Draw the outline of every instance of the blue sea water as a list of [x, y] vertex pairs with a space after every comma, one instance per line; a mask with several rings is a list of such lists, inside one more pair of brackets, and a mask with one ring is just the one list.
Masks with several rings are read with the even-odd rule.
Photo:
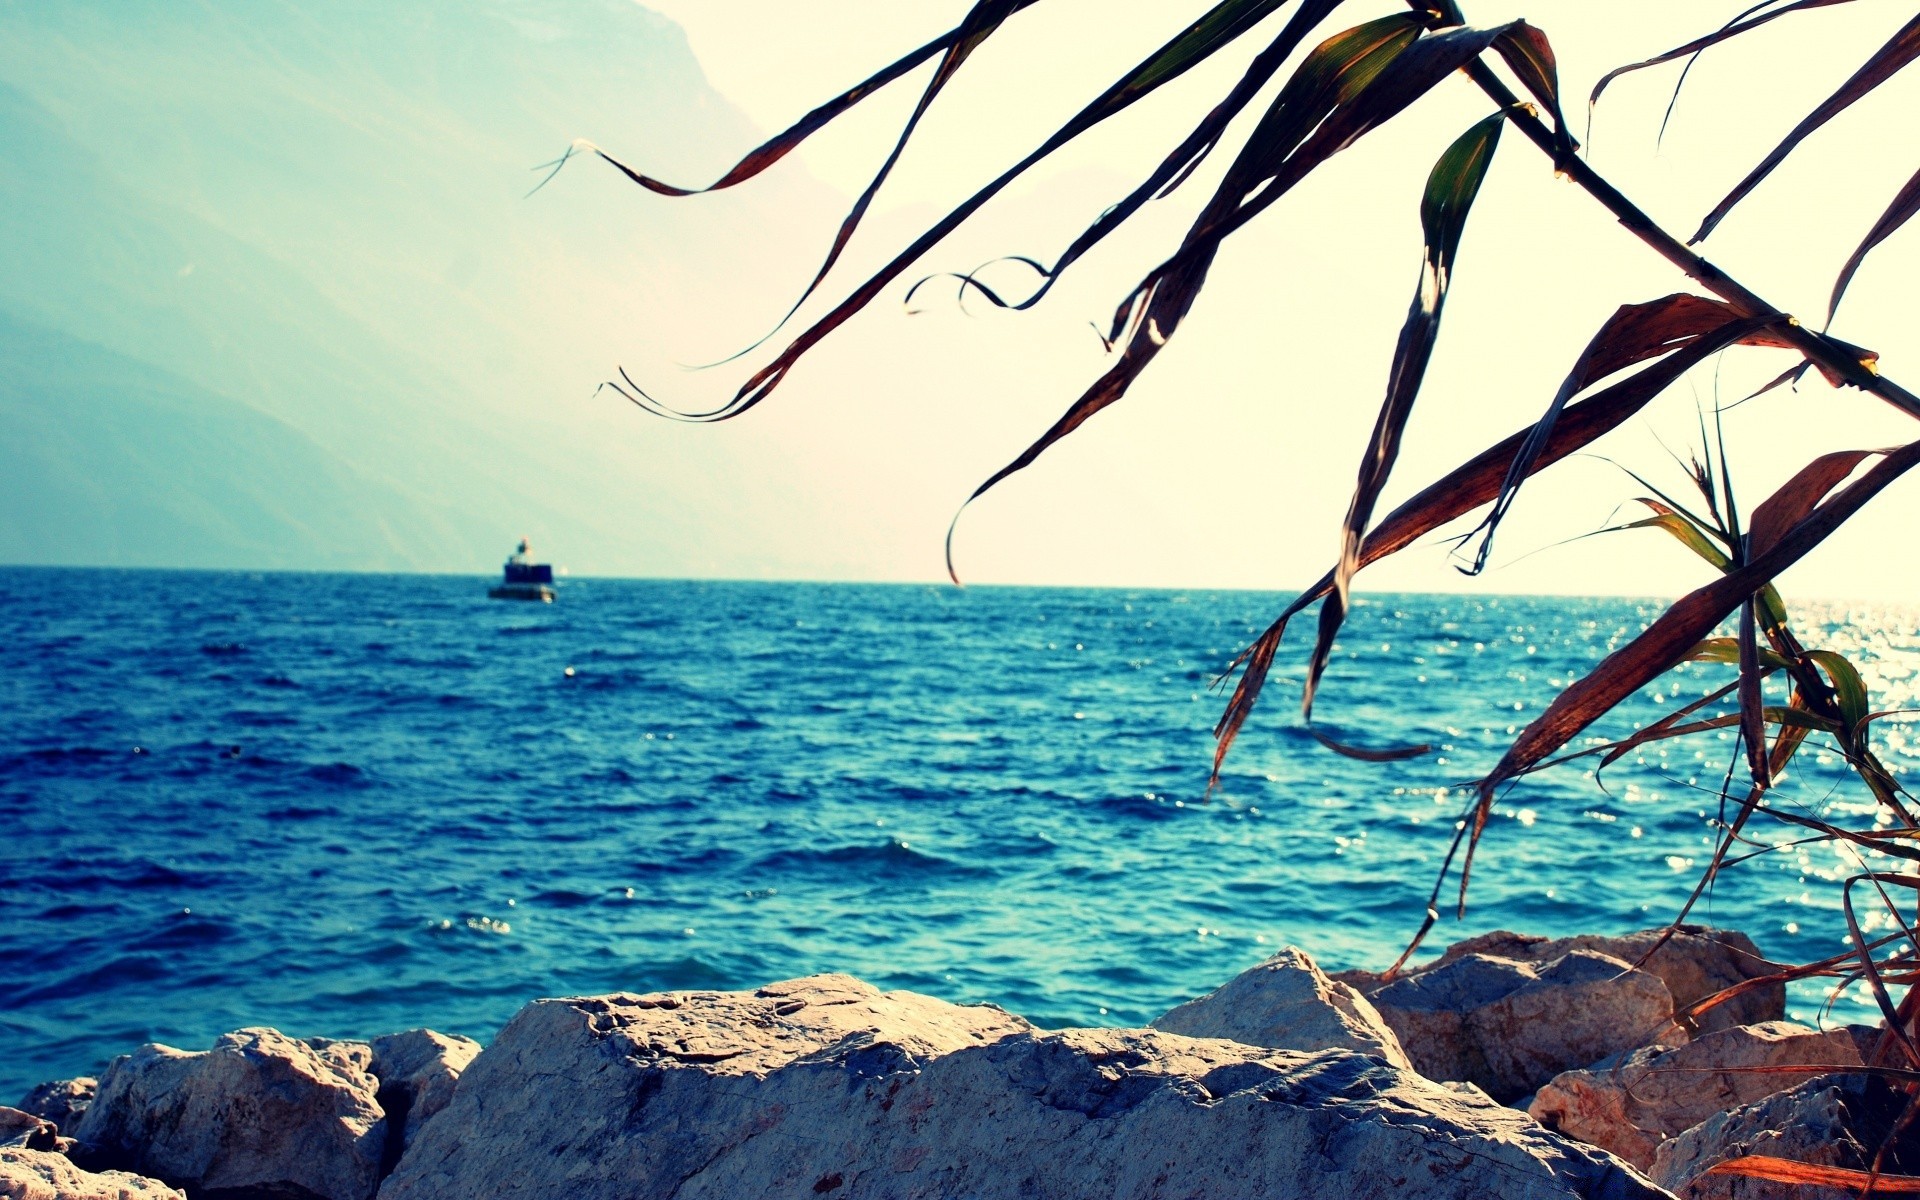
[[[1471, 780], [1558, 689], [1657, 613], [1652, 601], [1373, 595], [1358, 603], [1318, 708], [1333, 733], [1361, 742], [1433, 741], [1433, 756], [1390, 765], [1351, 761], [1316, 746], [1296, 717], [1308, 629], [1283, 651], [1267, 699], [1230, 757], [1223, 788], [1202, 801], [1220, 697], [1207, 684], [1281, 603], [1258, 593], [571, 580], [554, 606], [489, 602], [478, 578], [26, 570], [0, 578], [0, 830], [0, 1102], [41, 1079], [90, 1071], [147, 1039], [199, 1049], [224, 1029], [267, 1023], [299, 1035], [365, 1036], [421, 1024], [486, 1039], [529, 998], [600, 991], [739, 987], [829, 969], [961, 1001], [992, 1000], [1041, 1024], [1139, 1024], [1293, 942], [1331, 966], [1385, 966], [1415, 930]], [[1477, 861], [1466, 920], [1442, 920], [1429, 948], [1484, 930], [1624, 932], [1670, 919], [1707, 854], [1731, 741], [1713, 736], [1616, 764], [1599, 784], [1579, 767], [1536, 776], [1502, 799]], [[1859, 867], [1850, 850], [1815, 845], [1763, 854], [1726, 875], [1699, 917], [1748, 930], [1773, 957], [1810, 960], [1844, 948], [1836, 881]], [[1799, 611], [1804, 637], [1854, 656], [1886, 709], [1913, 701], [1920, 633], [1912, 611], [1828, 606]], [[1868, 810], [1837, 756], [1809, 749], [1775, 802], [1841, 814]], [[1729, 667], [1699, 664], [1648, 689], [1613, 728], [1652, 719], [1727, 677]], [[1876, 726], [1896, 769], [1920, 762], [1905, 726]], [[1815, 1019], [1824, 992], [1797, 990], [1794, 1012]]]

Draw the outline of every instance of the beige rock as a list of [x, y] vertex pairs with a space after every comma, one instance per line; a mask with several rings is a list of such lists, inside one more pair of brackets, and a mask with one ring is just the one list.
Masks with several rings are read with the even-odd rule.
[[1563, 1071], [1656, 1041], [1684, 1042], [1686, 1035], [1671, 1024], [1672, 998], [1658, 977], [1595, 951], [1576, 949], [1543, 965], [1471, 953], [1398, 978], [1366, 995], [1399, 1039], [1415, 1070], [1432, 1079], [1470, 1081], [1505, 1103], [1527, 1095]]
[[446, 1107], [461, 1074], [482, 1049], [479, 1043], [463, 1037], [448, 1035], [423, 1028], [376, 1038], [369, 1044], [372, 1056], [371, 1069], [378, 1081], [377, 1101], [388, 1122], [392, 1161], [397, 1161], [400, 1149], [410, 1144], [427, 1120]]
[[1177, 1006], [1152, 1023], [1154, 1029], [1196, 1037], [1222, 1038], [1252, 1046], [1305, 1051], [1341, 1049], [1376, 1055], [1398, 1068], [1412, 1069], [1398, 1039], [1371, 1003], [1350, 986], [1328, 978], [1306, 953], [1290, 946], [1267, 961], [1244, 972], [1210, 994]]
[[[1823, 1076], [1707, 1120], [1660, 1144], [1652, 1168], [1653, 1177], [1685, 1200], [1854, 1200], [1852, 1191], [1819, 1187], [1796, 1187], [1743, 1177], [1708, 1173], [1715, 1164], [1743, 1155], [1759, 1154], [1813, 1164], [1859, 1170], [1870, 1167], [1874, 1154], [1904, 1107], [1905, 1097], [1878, 1080], [1864, 1075]], [[1883, 1169], [1898, 1174], [1916, 1174], [1920, 1163], [1896, 1154], [1883, 1163]]]
[[375, 1191], [387, 1127], [375, 1102], [370, 1049], [360, 1043], [308, 1043], [262, 1027], [222, 1035], [210, 1051], [197, 1054], [153, 1044], [114, 1061], [73, 1133], [85, 1147], [87, 1162], [150, 1174], [193, 1192], [239, 1190], [325, 1200], [367, 1200]]
[[1755, 1071], [1760, 1067], [1859, 1066], [1862, 1060], [1856, 1033], [1846, 1029], [1822, 1032], [1782, 1020], [1715, 1031], [1681, 1047], [1648, 1047], [1587, 1069], [1565, 1072], [1542, 1087], [1527, 1111], [1545, 1126], [1612, 1152], [1644, 1171], [1651, 1169], [1658, 1144], [1715, 1115], [1808, 1081], [1806, 1070]]
[[1615, 1159], [1544, 1130], [1523, 1115], [1355, 1053], [1276, 1051], [1149, 1030], [1071, 1030], [1046, 1034], [993, 1007], [961, 1007], [905, 992], [882, 993], [849, 977], [820, 976], [746, 993], [671, 993], [539, 1001], [523, 1009], [468, 1069], [447, 1108], [429, 1124], [381, 1190], [381, 1200], [737, 1200], [744, 1197], [827, 1197], [831, 1200], [1106, 1200], [1372, 1198], [1600, 1197], [1652, 1200], [1662, 1194]]
[[91, 1077], [78, 1077], [73, 1079], [50, 1081], [37, 1086], [17, 1105], [19, 1109], [51, 1122], [63, 1130], [73, 1127], [90, 1102], [97, 1089], [98, 1081]]
[[[1656, 951], [1644, 967], [1666, 983], [1677, 1012], [1722, 990], [1777, 970], [1745, 933], [1685, 924]], [[1590, 950], [1637, 965], [1665, 933], [1665, 926], [1615, 937], [1584, 935], [1554, 939], [1499, 930], [1452, 945], [1438, 959], [1408, 971], [1408, 975], [1436, 969], [1471, 953], [1542, 965], [1575, 950]], [[1693, 1033], [1784, 1019], [1785, 985], [1777, 982], [1757, 987], [1708, 1010], [1696, 1021], [1681, 1021]], [[1335, 974], [1368, 995], [1380, 986], [1379, 976], [1357, 971]]]
[[58, 1150], [58, 1129], [53, 1123], [35, 1115], [18, 1109], [0, 1106], [0, 1147], [15, 1147], [36, 1150]]
[[119, 1171], [93, 1172], [82, 1170], [62, 1154], [14, 1147], [0, 1147], [0, 1200], [185, 1200], [182, 1194], [155, 1180]]

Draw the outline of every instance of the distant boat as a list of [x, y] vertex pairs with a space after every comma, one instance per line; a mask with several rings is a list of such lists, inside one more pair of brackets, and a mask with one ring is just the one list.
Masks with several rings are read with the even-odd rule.
[[495, 599], [532, 601], [551, 604], [557, 594], [553, 584], [553, 570], [549, 564], [537, 564], [530, 561], [530, 542], [522, 537], [515, 552], [505, 564], [503, 582], [489, 589], [488, 596]]

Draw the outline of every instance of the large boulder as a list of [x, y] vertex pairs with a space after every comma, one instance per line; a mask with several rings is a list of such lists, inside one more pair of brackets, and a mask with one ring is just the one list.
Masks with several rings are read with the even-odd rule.
[[[1653, 1177], [1685, 1200], [1853, 1200], [1857, 1193], [1845, 1188], [1791, 1185], [1712, 1171], [1714, 1167], [1741, 1156], [1759, 1155], [1854, 1171], [1867, 1170], [1904, 1109], [1907, 1097], [1877, 1078], [1861, 1075], [1819, 1076], [1792, 1089], [1712, 1117], [1659, 1145], [1652, 1169]], [[1889, 1174], [1913, 1175], [1920, 1171], [1920, 1155], [1911, 1144], [1891, 1146], [1881, 1168]]]
[[0, 1147], [0, 1200], [185, 1200], [181, 1193], [156, 1180], [118, 1171], [94, 1172], [83, 1170], [62, 1154], [14, 1147]]
[[[1589, 950], [1639, 966], [1659, 977], [1669, 990], [1682, 1026], [1695, 1033], [1784, 1019], [1785, 987], [1778, 981], [1753, 986], [1695, 1018], [1686, 1017], [1683, 1011], [1704, 998], [1779, 970], [1779, 966], [1767, 959], [1745, 933], [1696, 925], [1682, 925], [1668, 938], [1666, 926], [1618, 936], [1582, 935], [1554, 939], [1500, 930], [1456, 943], [1431, 962], [1409, 970], [1408, 975], [1433, 970], [1472, 954], [1543, 965], [1576, 950]], [[1334, 975], [1369, 995], [1385, 983], [1378, 975], [1355, 970]]]
[[261, 1027], [222, 1035], [208, 1052], [193, 1053], [153, 1044], [114, 1061], [73, 1134], [82, 1144], [85, 1162], [157, 1176], [198, 1196], [226, 1191], [299, 1200], [368, 1200], [377, 1187], [386, 1131], [366, 1044], [342, 1042], [308, 1043]]
[[1651, 1169], [1659, 1144], [1712, 1117], [1807, 1081], [1809, 1066], [1861, 1066], [1860, 1038], [1873, 1033], [1863, 1027], [1822, 1032], [1786, 1021], [1718, 1030], [1680, 1047], [1647, 1047], [1589, 1068], [1562, 1073], [1540, 1089], [1527, 1111], [1544, 1125], [1614, 1153], [1644, 1171]]
[[1252, 1046], [1305, 1051], [1340, 1049], [1375, 1055], [1399, 1068], [1413, 1069], [1398, 1039], [1371, 1003], [1350, 986], [1330, 979], [1304, 952], [1290, 946], [1267, 961], [1242, 973], [1210, 994], [1179, 1005], [1152, 1023], [1154, 1029], [1195, 1037], [1222, 1038]]
[[16, 1107], [52, 1123], [64, 1131], [72, 1129], [91, 1101], [98, 1087], [98, 1080], [89, 1076], [45, 1082], [32, 1089]]
[[388, 1149], [384, 1168], [389, 1170], [427, 1121], [446, 1106], [462, 1073], [482, 1049], [478, 1041], [425, 1029], [417, 1029], [373, 1039], [369, 1044], [372, 1074], [378, 1079], [377, 1102], [388, 1122]]
[[1399, 1039], [1415, 1070], [1432, 1079], [1473, 1082], [1504, 1103], [1526, 1096], [1564, 1070], [1589, 1065], [1609, 1055], [1659, 1041], [1683, 1042], [1687, 1035], [1672, 1024], [1672, 997], [1658, 976], [1630, 969], [1626, 961], [1580, 948], [1542, 964], [1472, 953], [1393, 979], [1366, 995]]
[[1039, 1031], [993, 1007], [962, 1007], [906, 992], [884, 993], [845, 976], [817, 976], [746, 993], [688, 992], [539, 1001], [523, 1009], [467, 1070], [449, 1106], [428, 1126], [381, 1189], [381, 1200], [627, 1200], [792, 1197], [1011, 1200], [1393, 1196], [1397, 1200], [1579, 1197], [1650, 1200], [1662, 1194], [1616, 1159], [1546, 1131], [1523, 1115], [1356, 1053], [1303, 1054], [1146, 1030]]

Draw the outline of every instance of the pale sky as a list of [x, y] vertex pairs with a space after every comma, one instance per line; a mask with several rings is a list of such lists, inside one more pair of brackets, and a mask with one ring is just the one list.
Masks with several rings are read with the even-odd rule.
[[[963, 575], [982, 580], [1286, 586], [1312, 577], [1328, 562], [1418, 265], [1417, 189], [1439, 149], [1489, 107], [1459, 79], [1350, 151], [1230, 242], [1196, 313], [1130, 396], [968, 512], [957, 539]], [[886, 300], [745, 419], [861, 450], [891, 491], [837, 473], [819, 486], [847, 497], [850, 529], [874, 505], [916, 526], [935, 556], [952, 505], [1048, 424], [1104, 366], [1089, 329], [1164, 252], [1229, 158], [1218, 153], [1206, 171], [1027, 314], [959, 313], [945, 300], [913, 319]], [[1506, 137], [1468, 228], [1441, 341], [1387, 503], [1539, 414], [1586, 339], [1613, 307], [1687, 288], [1689, 282], [1616, 226], [1518, 135]], [[1727, 188], [1912, 13], [1892, 0], [1862, 1], [1789, 17], [1708, 54], [1694, 71], [1662, 146], [1654, 138], [1677, 66], [1618, 80], [1593, 118], [1591, 162], [1683, 237]], [[846, 265], [869, 265], [1010, 161], [1204, 6], [1160, 0], [1048, 0], [1009, 22], [936, 106]], [[1920, 72], [1910, 71], [1805, 145], [1706, 242], [1702, 252], [1776, 304], [1817, 324], [1836, 269], [1915, 166], [1906, 121], [1920, 99]], [[962, 1], [647, 0], [682, 27], [713, 87], [768, 131], [959, 18]], [[1701, 584], [1705, 568], [1655, 532], [1619, 534], [1516, 558], [1599, 526], [1638, 490], [1612, 467], [1574, 460], [1532, 483], [1503, 532], [1494, 572], [1463, 581], [1436, 551], [1409, 553], [1362, 576], [1374, 588], [1670, 593]], [[926, 266], [963, 269], [1000, 253], [1051, 254], [1156, 161], [1258, 48], [1253, 39], [1072, 149], [990, 208]], [[1729, 414], [1737, 484], [1751, 506], [1816, 452], [1910, 441], [1914, 425], [1872, 399], [1810, 381]], [[1525, 14], [1554, 39], [1578, 133], [1596, 75], [1713, 29], [1742, 5], [1630, 0], [1604, 5], [1469, 2], [1468, 19], [1487, 25]], [[1920, 582], [1905, 530], [1920, 489], [1903, 482], [1785, 581], [1790, 594], [1909, 599]], [[1783, 352], [1745, 350], [1708, 364], [1600, 448], [1665, 484], [1684, 486], [1654, 438], [1684, 450], [1696, 436], [1696, 401], [1734, 400], [1789, 364]], [[1920, 234], [1909, 228], [1878, 250], [1854, 282], [1834, 332], [1880, 351], [1888, 374], [1920, 388], [1920, 363], [1908, 352], [1916, 309], [1906, 284], [1920, 263]], [[786, 165], [851, 195], [873, 169], [923, 77], [916, 75]], [[763, 332], [752, 323], [803, 280], [721, 279], [685, 301], [714, 330], [711, 344], [661, 349], [684, 362], [727, 351]], [[690, 402], [722, 396], [740, 376], [699, 378]], [[1384, 0], [1338, 14], [1348, 24], [1396, 9]], [[843, 268], [829, 297], [860, 277]]]
[[[1191, 180], [1078, 265], [1035, 311], [1006, 314], [935, 289], [907, 316], [904, 280], [805, 359], [765, 405], [718, 427], [666, 423], [595, 389], [619, 367], [685, 408], [717, 405], [781, 344], [698, 373], [768, 331], [818, 264], [841, 214], [887, 151], [927, 72], [899, 82], [761, 178], [724, 195], [668, 200], [582, 159], [530, 199], [531, 168], [579, 136], [676, 181], [706, 183], [766, 134], [958, 20], [966, 0], [414, 0], [328, 20], [321, 9], [220, 0], [128, 10], [120, 0], [0, 6], [0, 324], [12, 354], [0, 399], [0, 560], [121, 565], [485, 572], [523, 534], [578, 575], [941, 581], [943, 534], [961, 500], [1051, 423], [1110, 362], [1092, 329], [1170, 249], [1231, 160], [1250, 118]], [[955, 543], [969, 582], [1292, 589], [1329, 564], [1420, 264], [1419, 193], [1434, 158], [1490, 105], [1456, 78], [1334, 160], [1227, 242], [1194, 313], [1127, 396], [967, 512]], [[1589, 336], [1616, 307], [1685, 289], [1686, 282], [1509, 132], [1465, 232], [1442, 336], [1380, 513], [1466, 457], [1538, 418]], [[1045, 0], [1008, 21], [942, 96], [806, 321], [1204, 9], [1200, 0]], [[1859, 0], [1786, 17], [1702, 59], [1662, 146], [1655, 135], [1677, 66], [1622, 78], [1595, 114], [1590, 161], [1681, 234], [1912, 13], [1911, 0]], [[1719, 227], [1704, 251], [1776, 305], [1818, 321], [1835, 271], [1912, 171], [1918, 68], [1819, 132]], [[1483, 579], [1462, 578], [1437, 547], [1415, 548], [1362, 574], [1362, 589], [1675, 595], [1704, 583], [1708, 568], [1653, 530], [1558, 544], [1630, 515], [1637, 488], [1613, 465], [1570, 459], [1528, 484]], [[1032, 172], [907, 275], [967, 269], [1008, 253], [1049, 258], [1149, 172], [1288, 16], [1288, 7], [1250, 37]], [[1469, 18], [1488, 25], [1525, 13], [1554, 38], [1578, 127], [1595, 77], [1720, 25], [1743, 0], [1466, 0]], [[1738, 490], [1749, 508], [1817, 452], [1910, 441], [1913, 421], [1814, 378], [1728, 415]], [[1920, 485], [1903, 481], [1783, 582], [1788, 595], [1907, 599], [1918, 592], [1907, 530]], [[1740, 350], [1708, 363], [1598, 448], [1670, 488], [1685, 484], [1659, 443], [1685, 450], [1697, 439], [1697, 406], [1740, 397], [1791, 361], [1782, 351]], [[1881, 352], [1886, 372], [1920, 390], [1912, 345], [1920, 228], [1880, 247], [1855, 281], [1835, 333]], [[1328, 29], [1399, 11], [1400, 0], [1349, 0]]]

